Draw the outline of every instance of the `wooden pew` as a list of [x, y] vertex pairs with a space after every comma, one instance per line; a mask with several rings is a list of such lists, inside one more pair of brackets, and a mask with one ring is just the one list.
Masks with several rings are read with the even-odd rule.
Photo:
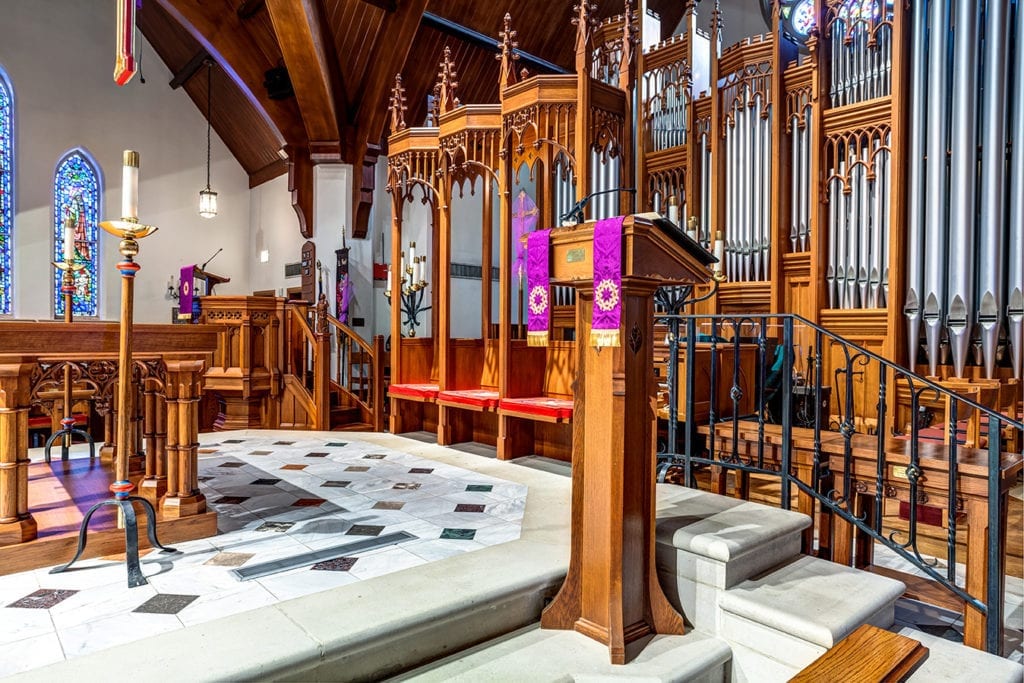
[[434, 350], [433, 338], [402, 338], [398, 347], [400, 357], [401, 377], [393, 377], [388, 389], [390, 405], [389, 431], [394, 434], [423, 430], [436, 432], [438, 427], [438, 416], [435, 401], [439, 390]]
[[438, 408], [438, 445], [444, 445], [472, 441], [492, 445], [497, 445], [498, 433], [497, 410], [499, 397], [497, 372], [498, 364], [498, 339], [452, 339], [449, 346], [452, 357], [452, 380], [437, 395], [436, 401]]
[[546, 348], [527, 347], [524, 342], [513, 342], [511, 347], [513, 374], [510, 378], [508, 396], [500, 399], [498, 407], [499, 423], [498, 458], [505, 459], [534, 454], [567, 461], [571, 459], [573, 399], [573, 387], [576, 371], [576, 343], [571, 341], [551, 341]]

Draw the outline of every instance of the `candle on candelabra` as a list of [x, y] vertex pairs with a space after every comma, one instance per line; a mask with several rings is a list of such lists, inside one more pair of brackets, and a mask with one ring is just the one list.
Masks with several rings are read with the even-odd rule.
[[399, 276], [400, 282], [404, 281], [406, 268], [405, 263], [405, 251], [401, 252]]
[[126, 149], [123, 153], [122, 184], [122, 218], [129, 220], [135, 220], [138, 216], [138, 183], [140, 159], [138, 152]]
[[65, 218], [64, 235], [64, 262], [69, 265], [74, 262], [75, 252], [74, 221], [71, 217]]
[[714, 247], [714, 255], [718, 261], [714, 265], [714, 271], [716, 274], [720, 274], [723, 268], [724, 252], [724, 244], [721, 231], [716, 231]]
[[392, 287], [392, 269], [391, 264], [388, 264], [387, 269], [387, 273], [385, 293], [390, 294]]
[[668, 220], [677, 226], [679, 223], [679, 208], [678, 201], [675, 194], [668, 199]]
[[409, 255], [410, 260], [414, 265], [414, 269], [417, 261], [415, 254], [415, 250], [416, 244], [415, 242], [410, 242]]

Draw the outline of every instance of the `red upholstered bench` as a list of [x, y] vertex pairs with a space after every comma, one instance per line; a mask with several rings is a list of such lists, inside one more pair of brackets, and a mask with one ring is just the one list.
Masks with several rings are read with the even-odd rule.
[[496, 390], [480, 389], [441, 391], [437, 396], [437, 403], [449, 407], [461, 408], [479, 411], [493, 411], [498, 407], [499, 395]]
[[389, 393], [391, 397], [424, 402], [434, 402], [438, 395], [439, 388], [437, 384], [392, 384], [389, 388]]
[[541, 397], [513, 398], [502, 399], [499, 403], [499, 414], [506, 416], [560, 423], [571, 421], [573, 412], [573, 400], [539, 396]]

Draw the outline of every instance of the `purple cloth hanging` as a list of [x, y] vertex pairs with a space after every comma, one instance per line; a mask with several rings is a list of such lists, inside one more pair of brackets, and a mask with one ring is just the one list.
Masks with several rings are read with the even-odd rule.
[[191, 320], [193, 316], [194, 280], [194, 265], [189, 265], [181, 268], [180, 274], [179, 291], [179, 306], [178, 319], [187, 320]]
[[531, 233], [536, 229], [539, 211], [533, 200], [524, 190], [520, 190], [517, 197], [513, 203], [512, 221], [513, 233], [513, 243], [515, 247], [515, 261], [513, 265], [513, 271], [518, 277], [521, 285], [524, 273], [524, 251], [525, 247], [522, 241], [522, 237]]
[[622, 228], [624, 216], [599, 220], [594, 226], [593, 279], [593, 310], [590, 337], [590, 345], [597, 348], [619, 346], [622, 305], [621, 287], [622, 281]]
[[548, 342], [550, 323], [549, 290], [550, 280], [549, 258], [550, 229], [528, 233], [526, 255], [527, 263], [528, 313], [528, 323], [527, 342], [529, 346], [546, 346]]
[[340, 322], [347, 325], [349, 320], [349, 311], [353, 287], [348, 273], [344, 273], [338, 282], [337, 287], [337, 291], [338, 313], [337, 317]]

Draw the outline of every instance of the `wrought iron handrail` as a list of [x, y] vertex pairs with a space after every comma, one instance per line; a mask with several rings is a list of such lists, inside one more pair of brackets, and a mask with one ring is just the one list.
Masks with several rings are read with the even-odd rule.
[[[976, 615], [965, 614], [965, 639], [994, 653], [1000, 648], [1002, 619], [1001, 538], [1007, 524], [999, 515], [1006, 482], [1001, 476], [1020, 470], [1020, 454], [1003, 454], [1003, 433], [1024, 430], [1022, 422], [919, 375], [804, 318], [792, 314], [718, 315], [676, 315], [681, 306], [668, 295], [656, 319], [668, 325], [667, 399], [664, 447], [659, 454], [661, 478], [671, 464], [682, 465], [686, 485], [694, 486], [694, 466], [708, 465], [745, 475], [758, 474], [781, 478], [780, 505], [789, 509], [794, 488], [804, 508], [814, 510], [814, 504], [854, 528], [847, 546], [830, 548], [837, 559], [866, 563], [864, 557], [854, 557], [855, 533], [881, 543], [963, 601]], [[919, 550], [921, 511], [929, 495], [940, 498], [946, 529], [946, 571]], [[918, 415], [924, 400], [948, 404], [945, 445], [921, 448]], [[812, 374], [799, 397], [813, 406], [803, 413], [804, 428], [794, 424], [794, 345], [798, 331], [803, 341], [813, 336], [807, 357]], [[965, 448], [959, 441], [958, 407], [962, 404], [988, 418], [987, 447]], [[958, 528], [960, 522], [979, 525], [966, 538], [971, 549], [985, 554], [985, 567], [971, 566], [962, 586], [956, 575]], [[909, 391], [909, 443], [896, 440], [899, 418], [890, 416], [889, 385], [904, 384]], [[908, 528], [887, 533], [883, 521], [885, 499], [898, 497], [905, 487]], [[837, 408], [823, 409], [823, 374], [826, 342], [835, 381], [832, 392], [844, 390]], [[678, 372], [681, 346], [686, 358], [684, 417], [680, 421]], [[872, 406], [854, 397], [855, 380], [871, 388], [872, 401], [877, 380], [877, 402]], [[965, 493], [959, 480], [970, 475], [986, 493]], [[781, 349], [769, 360], [769, 346], [779, 346], [777, 334], [768, 332], [771, 323], [781, 327]], [[698, 366], [706, 376], [698, 408], [696, 373]], [[874, 413], [875, 434], [858, 433], [857, 425], [867, 425]], [[903, 468], [904, 478], [895, 482], [889, 466]], [[706, 323], [706, 340], [698, 342], [698, 323]], [[741, 427], [751, 435], [741, 452]], [[947, 482], [940, 496], [931, 481]], [[984, 545], [978, 546], [982, 525], [986, 527]], [[874, 464], [868, 463], [867, 452], [873, 452]], [[683, 426], [682, 445], [676, 427]], [[754, 387], [754, 400], [744, 394]], [[873, 504], [864, 501], [873, 494]]]

